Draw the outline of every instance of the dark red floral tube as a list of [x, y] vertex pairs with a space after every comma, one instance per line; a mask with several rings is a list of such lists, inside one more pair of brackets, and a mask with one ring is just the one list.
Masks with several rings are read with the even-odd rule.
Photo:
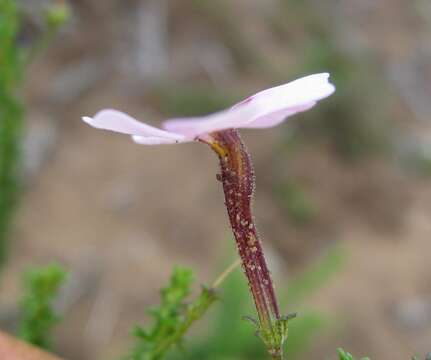
[[287, 334], [285, 327], [286, 319], [281, 318], [270, 273], [265, 260], [259, 236], [254, 223], [252, 212], [252, 204], [255, 185], [254, 171], [250, 156], [237, 131], [238, 130], [231, 129], [210, 134], [212, 141], [208, 142], [219, 158], [222, 173], [216, 176], [222, 182], [225, 198], [225, 202], [232, 230], [234, 235], [244, 271], [247, 277], [250, 289], [253, 296], [259, 319], [258, 331], [260, 336], [266, 344], [271, 355], [276, 359], [282, 359], [282, 344]]

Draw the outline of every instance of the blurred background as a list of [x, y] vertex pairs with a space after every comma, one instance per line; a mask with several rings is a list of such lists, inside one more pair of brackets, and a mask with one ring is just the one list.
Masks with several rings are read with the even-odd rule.
[[[216, 181], [217, 159], [209, 149], [197, 143], [174, 146], [144, 147], [133, 144], [128, 137], [91, 129], [79, 119], [107, 107], [117, 108], [156, 126], [166, 117], [205, 114], [227, 107], [253, 93], [311, 73], [329, 71], [337, 92], [314, 108], [273, 129], [241, 131], [255, 164], [257, 187], [254, 213], [283, 304], [283, 313], [299, 311], [299, 318], [291, 322], [291, 359], [333, 359], [339, 345], [354, 353], [374, 359], [407, 359], [416, 353], [422, 356], [431, 349], [431, 273], [429, 265], [431, 230], [431, 3], [427, 0], [362, 0], [358, 1], [276, 0], [199, 1], [195, 0], [69, 0], [70, 18], [25, 70], [18, 94], [25, 106], [20, 200], [7, 237], [0, 283], [0, 323], [4, 329], [13, 328], [23, 271], [30, 266], [59, 262], [71, 273], [59, 306], [64, 318], [55, 331], [55, 351], [68, 359], [118, 359], [131, 344], [130, 328], [149, 319], [144, 309], [158, 302], [160, 288], [166, 284], [174, 264], [189, 266], [197, 273], [196, 292], [200, 283], [210, 283], [236, 253], [223, 203], [222, 186]], [[245, 280], [239, 269], [220, 290], [222, 299], [192, 331], [176, 359], [264, 359], [260, 344], [253, 336], [253, 327], [241, 320], [241, 316], [253, 314]], [[19, 32], [19, 46], [26, 47], [35, 42], [43, 29], [42, 13], [53, 1], [18, 1], [23, 17]]]

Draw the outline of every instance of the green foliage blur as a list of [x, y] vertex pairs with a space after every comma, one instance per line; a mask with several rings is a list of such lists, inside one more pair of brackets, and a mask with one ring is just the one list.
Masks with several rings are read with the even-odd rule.
[[279, 184], [274, 187], [274, 194], [276, 199], [281, 207], [286, 213], [289, 218], [297, 225], [305, 225], [311, 222], [316, 216], [318, 212], [313, 202], [307, 194], [301, 183], [291, 180]]
[[23, 125], [23, 107], [17, 94], [17, 90], [21, 80], [23, 71], [23, 65], [20, 52], [17, 43], [17, 37], [19, 26], [19, 19], [18, 10], [14, 0], [0, 0], [0, 267], [5, 260], [7, 251], [7, 237], [10, 226], [11, 218], [17, 201], [19, 185], [18, 177], [19, 173], [20, 143]]
[[0, 267], [5, 262], [7, 254], [7, 239], [11, 224], [14, 210], [17, 204], [20, 186], [21, 156], [21, 143], [24, 124], [24, 108], [19, 91], [26, 67], [32, 61], [36, 54], [46, 46], [59, 28], [70, 16], [68, 7], [66, 3], [58, 3], [48, 7], [45, 16], [45, 28], [36, 42], [27, 48], [21, 47], [18, 40], [19, 33], [22, 23], [22, 14], [15, 0], [0, 0]]
[[71, 15], [71, 11], [69, 7], [67, 2], [63, 1], [57, 1], [50, 5], [47, 9], [45, 15], [45, 21], [48, 31], [52, 31], [54, 33], [63, 25], [67, 22]]
[[203, 288], [200, 294], [195, 301], [190, 304], [186, 303], [186, 299], [190, 294], [193, 281], [193, 272], [189, 269], [181, 267], [176, 267], [173, 271], [168, 286], [161, 290], [161, 302], [159, 306], [151, 308], [148, 312], [154, 319], [152, 326], [146, 329], [136, 326], [133, 332], [136, 339], [136, 343], [130, 354], [124, 358], [128, 360], [156, 360], [163, 359], [168, 351], [175, 346], [181, 346], [185, 334], [191, 325], [202, 316], [217, 298], [211, 289]]
[[53, 329], [60, 319], [53, 307], [53, 303], [56, 298], [61, 287], [67, 278], [67, 274], [63, 268], [58, 265], [53, 264], [48, 266], [31, 269], [26, 272], [24, 278], [24, 294], [21, 303], [22, 317], [19, 329], [19, 337], [27, 342], [45, 349], [51, 349], [52, 345]]
[[[339, 360], [355, 360], [355, 358], [349, 353], [344, 351], [344, 350], [340, 348], [338, 349], [337, 350], [339, 358]], [[369, 360], [369, 358], [367, 357], [363, 358], [360, 360]]]
[[[431, 360], [431, 353], [428, 353], [425, 358], [425, 360]], [[413, 360], [420, 360], [417, 356], [413, 356], [412, 359]]]

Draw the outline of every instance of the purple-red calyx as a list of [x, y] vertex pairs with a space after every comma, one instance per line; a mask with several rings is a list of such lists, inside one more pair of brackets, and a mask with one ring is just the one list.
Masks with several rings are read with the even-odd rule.
[[254, 177], [254, 171], [250, 156], [237, 131], [233, 129], [219, 132], [212, 134], [214, 140], [209, 144], [219, 157], [221, 173], [218, 178], [222, 182], [225, 198], [225, 202], [232, 230], [237, 243], [238, 251], [242, 260], [243, 268], [247, 276], [258, 311], [260, 322], [270, 323], [272, 319], [279, 317], [279, 311], [269, 272], [253, 218], [252, 209], [252, 204], [255, 185]]
[[219, 158], [221, 173], [217, 178], [222, 182], [225, 198], [225, 202], [231, 226], [242, 262], [243, 269], [248, 280], [259, 318], [258, 328], [259, 334], [265, 342], [271, 354], [280, 357], [282, 352], [282, 343], [276, 344], [271, 344], [271, 339], [277, 331], [277, 322], [281, 321], [278, 305], [270, 273], [268, 269], [254, 221], [252, 211], [252, 204], [255, 185], [254, 171], [250, 156], [236, 129], [231, 129], [210, 134], [212, 138], [209, 144], [217, 154]]
[[229, 109], [203, 117], [182, 119], [173, 119], [166, 121], [161, 129], [139, 122], [128, 115], [116, 110], [108, 109], [98, 112], [93, 118], [83, 117], [84, 121], [94, 127], [131, 135], [135, 142], [146, 145], [167, 144], [195, 141], [206, 143], [214, 150], [219, 158], [221, 173], [216, 177], [222, 182], [225, 198], [225, 202], [231, 226], [245, 273], [247, 277], [258, 315], [258, 332], [273, 359], [283, 359], [283, 344], [287, 337], [287, 324], [290, 317], [284, 317], [280, 315], [271, 276], [266, 263], [261, 244], [252, 216], [252, 202], [255, 183], [253, 167], [250, 156], [238, 133], [237, 128], [263, 128], [276, 126], [292, 115], [310, 109], [320, 100], [332, 94], [336, 88], [328, 81], [329, 74], [323, 73], [307, 76], [286, 84], [262, 91], [240, 102]]

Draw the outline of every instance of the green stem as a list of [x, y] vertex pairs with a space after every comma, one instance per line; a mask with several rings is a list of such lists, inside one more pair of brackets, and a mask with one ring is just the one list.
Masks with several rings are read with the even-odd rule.
[[216, 294], [215, 289], [203, 287], [201, 292], [197, 299], [190, 305], [185, 316], [185, 318], [180, 326], [176, 329], [175, 333], [168, 337], [154, 350], [153, 354], [153, 358], [156, 359], [161, 358], [164, 353], [172, 346], [180, 342], [183, 337], [187, 332], [194, 322], [200, 319], [206, 312], [209, 308], [218, 298]]

